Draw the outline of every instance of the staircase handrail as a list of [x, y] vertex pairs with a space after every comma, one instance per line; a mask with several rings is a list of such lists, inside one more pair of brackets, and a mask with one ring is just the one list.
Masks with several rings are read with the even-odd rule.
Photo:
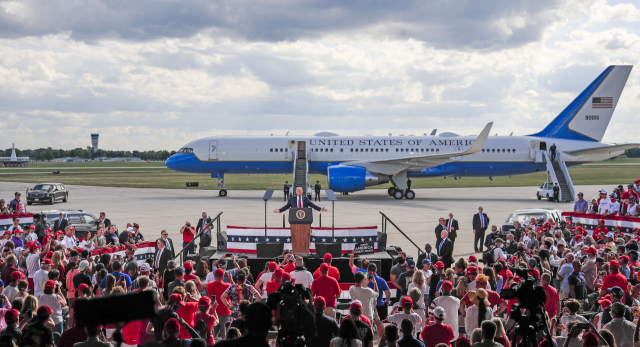
[[568, 169], [565, 163], [562, 159], [560, 154], [558, 151], [557, 155], [557, 159], [560, 164], [562, 170], [566, 180], [566, 182], [570, 190], [571, 196], [570, 200], [572, 200], [576, 195], [574, 187], [571, 178], [569, 174]]
[[[544, 157], [546, 162], [547, 171], [551, 177], [552, 181], [552, 183], [557, 184], [555, 183], [559, 184], [560, 183], [556, 175], [555, 170], [553, 167], [553, 164], [550, 157], [548, 152], [546, 151], [542, 151]], [[562, 196], [562, 191], [560, 188], [559, 196], [559, 200], [562, 201], [563, 197]]]
[[425, 252], [395, 224], [390, 218], [383, 213], [383, 212], [379, 211], [379, 212], [382, 216], [382, 233], [386, 233], [386, 223], [389, 222], [393, 226], [414, 246], [418, 249], [418, 255], [419, 255]]

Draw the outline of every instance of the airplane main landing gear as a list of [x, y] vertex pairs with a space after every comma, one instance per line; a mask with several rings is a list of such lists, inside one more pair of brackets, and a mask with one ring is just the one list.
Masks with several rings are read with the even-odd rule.
[[394, 192], [395, 193], [397, 189], [394, 187], [390, 187], [389, 189], [388, 187], [388, 192], [389, 196], [394, 196]]
[[415, 193], [411, 190], [407, 190], [405, 194], [405, 198], [410, 200], [415, 198]]
[[401, 190], [397, 190], [393, 193], [393, 197], [396, 199], [402, 199], [404, 196], [404, 192]]

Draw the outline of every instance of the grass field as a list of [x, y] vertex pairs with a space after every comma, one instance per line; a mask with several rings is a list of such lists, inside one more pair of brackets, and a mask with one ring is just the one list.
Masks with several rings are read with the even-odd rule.
[[[43, 163], [27, 168], [0, 168], [0, 181], [37, 183], [44, 182], [60, 182], [66, 184], [100, 186], [183, 189], [186, 182], [199, 182], [200, 187], [191, 189], [216, 189], [217, 179], [211, 179], [209, 175], [180, 173], [167, 169], [162, 162], [137, 162], [97, 163]], [[597, 184], [601, 185], [626, 184], [639, 177], [640, 161], [636, 160], [608, 161], [575, 167], [569, 169], [574, 185], [586, 185]], [[451, 178], [420, 178], [412, 179], [412, 188], [483, 187], [528, 186], [537, 186], [546, 180], [546, 173], [535, 173], [535, 174], [507, 177], [494, 177], [492, 182], [487, 177], [477, 178], [466, 178], [455, 180]], [[228, 190], [252, 190], [281, 189], [285, 180], [292, 181], [292, 175], [225, 175], [225, 183]], [[324, 189], [326, 186], [326, 177], [321, 175], [310, 175], [310, 182], [320, 181]], [[392, 185], [386, 184], [370, 188], [375, 189], [386, 189]], [[59, 170], [60, 174], [51, 174], [55, 170]]]

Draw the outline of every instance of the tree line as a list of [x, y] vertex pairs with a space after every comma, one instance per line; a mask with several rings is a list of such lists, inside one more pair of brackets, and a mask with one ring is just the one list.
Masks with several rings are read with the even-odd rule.
[[[62, 149], [45, 148], [35, 149], [27, 149], [23, 150], [16, 148], [16, 155], [19, 157], [28, 157], [32, 160], [52, 160], [57, 158], [70, 157], [77, 157], [85, 159], [93, 159], [99, 157], [106, 157], [110, 158], [121, 157], [138, 157], [144, 160], [166, 160], [177, 151], [158, 150], [160, 151], [116, 151], [99, 149], [93, 153], [91, 146], [86, 148], [77, 148], [68, 150]], [[12, 149], [0, 150], [0, 156], [10, 157]]]

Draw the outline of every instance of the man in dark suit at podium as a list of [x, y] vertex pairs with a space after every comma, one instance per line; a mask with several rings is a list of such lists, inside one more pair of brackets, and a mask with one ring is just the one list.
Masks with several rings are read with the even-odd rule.
[[454, 263], [454, 259], [452, 255], [453, 250], [453, 246], [452, 242], [448, 238], [448, 234], [446, 231], [442, 231], [441, 236], [441, 242], [438, 246], [437, 250], [438, 252], [438, 259], [444, 263], [446, 269], [450, 268], [452, 263]]
[[274, 213], [280, 213], [287, 210], [292, 207], [297, 208], [303, 208], [310, 207], [318, 211], [327, 212], [327, 209], [323, 207], [322, 208], [312, 203], [308, 197], [303, 194], [303, 189], [300, 187], [296, 187], [296, 196], [290, 198], [287, 204], [281, 208], [274, 210]]

